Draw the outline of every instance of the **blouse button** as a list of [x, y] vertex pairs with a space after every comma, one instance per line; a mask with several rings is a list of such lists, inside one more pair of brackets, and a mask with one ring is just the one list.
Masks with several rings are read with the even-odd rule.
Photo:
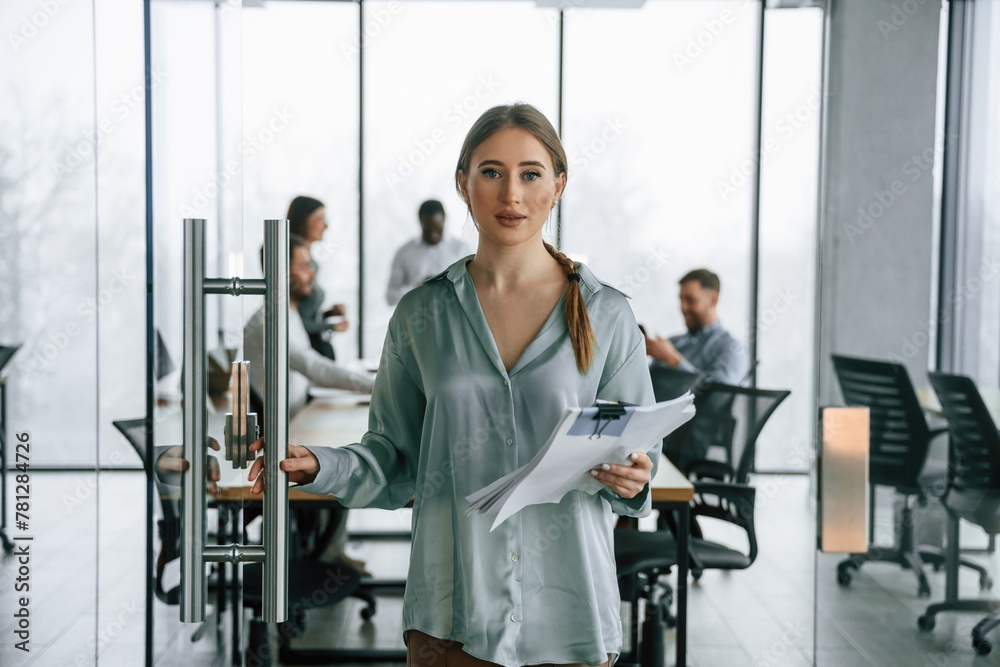
[[510, 385], [510, 381], [507, 379], [505, 379], [504, 382], [505, 386], [509, 386]]
[[514, 613], [510, 616], [511, 621], [515, 622], [519, 622], [520, 618], [518, 614]]
[[517, 562], [519, 559], [519, 555], [515, 553], [511, 555], [511, 559], [513, 562]]
[[512, 446], [514, 441], [510, 438], [508, 438], [507, 440], [506, 438], [505, 444], [508, 446]]

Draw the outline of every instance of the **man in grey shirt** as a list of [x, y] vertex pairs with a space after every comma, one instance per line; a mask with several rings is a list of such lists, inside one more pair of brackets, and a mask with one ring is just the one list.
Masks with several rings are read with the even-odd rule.
[[746, 352], [740, 342], [722, 327], [717, 315], [717, 306], [720, 290], [720, 279], [714, 272], [703, 268], [690, 271], [679, 280], [681, 310], [688, 332], [665, 339], [658, 336], [646, 338], [646, 353], [657, 363], [682, 371], [704, 374], [708, 380], [739, 386], [749, 369]]

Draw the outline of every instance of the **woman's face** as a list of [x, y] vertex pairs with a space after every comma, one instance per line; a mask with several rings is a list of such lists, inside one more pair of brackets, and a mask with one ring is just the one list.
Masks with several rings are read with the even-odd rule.
[[556, 174], [551, 156], [546, 148], [532, 133], [520, 128], [507, 128], [496, 132], [474, 149], [469, 166], [469, 172], [460, 174], [459, 181], [462, 194], [470, 206], [482, 239], [504, 246], [515, 246], [540, 237], [543, 226], [565, 185], [565, 174]]
[[319, 207], [308, 217], [305, 227], [306, 242], [316, 242], [321, 241], [325, 231], [328, 227], [325, 214], [325, 207]]

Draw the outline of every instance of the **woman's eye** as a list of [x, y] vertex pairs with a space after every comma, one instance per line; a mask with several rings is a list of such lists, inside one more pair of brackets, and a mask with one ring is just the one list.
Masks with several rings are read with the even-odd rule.
[[538, 180], [541, 176], [540, 172], [534, 171], [529, 171], [524, 174], [524, 179], [531, 181]]
[[499, 177], [499, 173], [495, 168], [488, 167], [481, 172], [485, 177], [490, 178], [494, 178]]

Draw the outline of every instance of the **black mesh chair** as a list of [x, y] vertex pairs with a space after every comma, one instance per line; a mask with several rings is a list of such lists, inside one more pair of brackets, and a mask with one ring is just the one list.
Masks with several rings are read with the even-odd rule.
[[[729, 460], [736, 459], [735, 468], [729, 461], [713, 459], [697, 459], [690, 461], [686, 472], [695, 482], [695, 496], [691, 509], [690, 568], [696, 581], [706, 569], [736, 570], [750, 567], [758, 554], [754, 520], [755, 488], [749, 485], [749, 476], [753, 469], [757, 442], [767, 423], [783, 401], [790, 395], [790, 391], [753, 388], [713, 383], [707, 388], [705, 396], [716, 398], [699, 416], [704, 422], [699, 432], [713, 436], [706, 450], [713, 446], [726, 450]], [[704, 538], [705, 520], [716, 520], [734, 525], [746, 532], [747, 549], [718, 543]], [[660, 511], [661, 527], [673, 529], [670, 513]]]
[[[941, 404], [948, 426], [950, 451], [948, 489], [943, 501], [946, 509], [953, 516], [973, 523], [981, 527], [991, 536], [1000, 533], [1000, 434], [973, 381], [968, 377], [930, 372], [929, 378]], [[1000, 599], [956, 599], [930, 605], [918, 621], [919, 628], [927, 632], [935, 627], [935, 614], [944, 611], [984, 612], [989, 614], [975, 626], [972, 632], [972, 645], [978, 653], [984, 655], [991, 651], [992, 645], [985, 637], [986, 633], [1000, 625]]]
[[746, 484], [754, 467], [757, 441], [766, 424], [779, 406], [791, 393], [787, 390], [774, 390], [710, 383], [696, 402], [696, 416], [688, 423], [693, 425], [688, 441], [683, 444], [693, 451], [685, 456], [686, 463], [681, 470], [694, 480], [709, 479]]
[[[790, 392], [712, 384], [702, 396], [714, 396], [712, 418], [702, 411], [703, 426], [694, 432], [726, 434], [712, 443], [727, 443], [726, 449], [738, 459], [736, 468], [721, 460], [693, 460], [689, 472], [700, 470], [716, 479], [694, 481], [694, 498], [691, 505], [692, 533], [689, 542], [689, 565], [694, 578], [699, 579], [705, 569], [745, 569], [753, 563], [757, 555], [757, 542], [754, 524], [755, 489], [745, 483], [752, 467], [756, 441], [767, 421]], [[652, 664], [662, 653], [662, 626], [672, 626], [674, 621], [669, 612], [672, 596], [671, 587], [659, 579], [677, 564], [675, 535], [677, 530], [672, 513], [666, 506], [653, 502], [653, 508], [659, 510], [658, 530], [651, 532], [632, 530], [615, 530], [615, 557], [621, 597], [631, 605], [631, 623], [632, 650], [622, 656], [622, 663]], [[698, 519], [722, 521], [737, 526], [747, 533], [747, 551], [705, 539]], [[640, 639], [639, 600], [645, 600], [646, 612]], [[700, 417], [698, 412], [688, 425]]]
[[[930, 441], [947, 430], [929, 428], [905, 366], [894, 363], [836, 355], [831, 356], [845, 402], [849, 406], [868, 407], [870, 413], [869, 478], [871, 503], [869, 509], [870, 547], [867, 553], [854, 555], [838, 564], [837, 579], [842, 586], [850, 585], [853, 575], [865, 562], [888, 562], [912, 569], [918, 580], [918, 596], [928, 597], [932, 593], [922, 564], [927, 563], [940, 570], [945, 558], [942, 548], [915, 544], [913, 525], [913, 501], [926, 503], [927, 495], [925, 489], [932, 486], [943, 486], [947, 466], [942, 462], [925, 465]], [[889, 548], [874, 545], [874, 489], [879, 486], [891, 487], [903, 497], [903, 507], [899, 521], [899, 543]], [[984, 568], [968, 561], [961, 561], [962, 565], [979, 571], [981, 588], [988, 588], [993, 585]]]

